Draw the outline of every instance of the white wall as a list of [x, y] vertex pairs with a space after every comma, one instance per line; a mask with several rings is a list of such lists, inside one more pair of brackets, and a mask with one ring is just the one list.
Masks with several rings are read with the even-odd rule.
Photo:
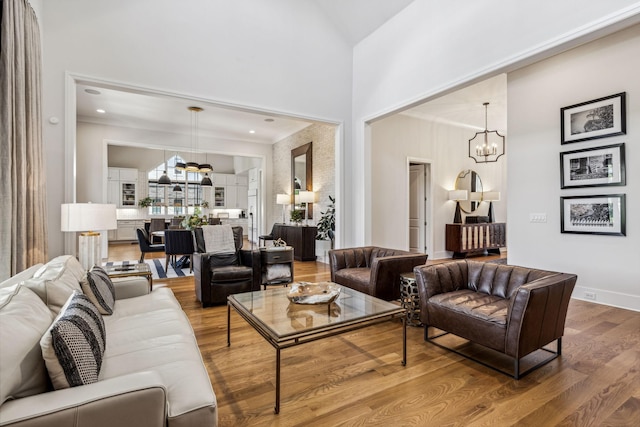
[[640, 2], [629, 0], [593, 1], [576, 0], [554, 1], [549, 0], [539, 1], [486, 0], [481, 2], [459, 1], [438, 2], [417, 0], [355, 47], [353, 67], [353, 141], [345, 155], [345, 164], [349, 164], [345, 198], [350, 202], [348, 218], [353, 219], [347, 226], [351, 232], [351, 244], [362, 244], [371, 242], [372, 231], [383, 224], [372, 223], [369, 213], [372, 209], [372, 189], [368, 184], [371, 178], [370, 149], [365, 122], [420, 101], [439, 95], [482, 78], [508, 70], [510, 66], [549, 51], [556, 51], [588, 34], [595, 34], [604, 27], [617, 23], [628, 24], [627, 20], [637, 21], [640, 10]]
[[[637, 74], [640, 69], [640, 24], [629, 29], [509, 74], [508, 79], [509, 178], [510, 190], [508, 204], [509, 219], [507, 236], [510, 263], [535, 266], [541, 268], [577, 273], [579, 277], [574, 297], [583, 299], [585, 291], [596, 292], [597, 302], [640, 310], [640, 288], [638, 280], [637, 266], [640, 259], [640, 226], [637, 221], [640, 210], [640, 132], [638, 128], [640, 113], [640, 81]], [[627, 135], [563, 145], [560, 144], [560, 108], [621, 92], [627, 92]], [[621, 142], [626, 143], [626, 186], [586, 188], [560, 190], [559, 152], [608, 145]], [[560, 234], [560, 196], [626, 193], [626, 237], [571, 234]], [[529, 213], [547, 213], [548, 223], [529, 223]]]
[[[43, 35], [44, 52], [43, 103], [45, 154], [47, 168], [49, 224], [49, 254], [54, 256], [63, 252], [63, 237], [59, 230], [59, 205], [65, 201], [65, 114], [74, 114], [65, 110], [65, 72], [192, 96], [208, 100], [251, 107], [344, 124], [350, 135], [352, 57], [350, 47], [345, 43], [313, 2], [245, 0], [241, 2], [217, 0], [191, 0], [178, 2], [165, 0], [112, 0], [105, 2], [78, 0], [43, 1], [45, 25]], [[53, 115], [63, 120], [60, 125], [52, 125], [47, 121]]]
[[[455, 202], [448, 200], [448, 191], [453, 190], [458, 172], [468, 169], [475, 170], [481, 178], [484, 191], [499, 191], [506, 194], [505, 169], [506, 160], [503, 156], [498, 163], [477, 164], [468, 157], [468, 140], [474, 135], [475, 130], [432, 121], [428, 121], [399, 114], [381, 120], [371, 125], [371, 175], [372, 198], [371, 220], [374, 225], [371, 235], [371, 244], [400, 249], [409, 250], [408, 231], [408, 159], [423, 159], [431, 163], [432, 188], [433, 192], [430, 196], [432, 211], [431, 221], [433, 237], [429, 252], [430, 259], [451, 257], [452, 253], [445, 250], [445, 224], [453, 222]], [[502, 202], [494, 202], [494, 210], [497, 222], [506, 222], [506, 204]], [[484, 202], [473, 215], [487, 215], [488, 203]]]

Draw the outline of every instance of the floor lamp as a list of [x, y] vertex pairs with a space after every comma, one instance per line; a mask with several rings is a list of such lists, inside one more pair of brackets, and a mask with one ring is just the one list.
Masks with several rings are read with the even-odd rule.
[[454, 190], [449, 192], [449, 200], [456, 201], [456, 206], [453, 223], [456, 224], [461, 224], [462, 220], [460, 202], [464, 200], [468, 200], [468, 192], [465, 190]]
[[100, 240], [100, 232], [94, 230], [109, 230], [117, 228], [116, 208], [116, 204], [72, 203], [72, 204], [61, 204], [61, 231], [66, 232], [80, 232], [79, 241], [78, 257], [80, 262], [84, 269], [88, 271], [95, 265], [101, 265], [102, 255]]
[[282, 222], [284, 225], [285, 221], [285, 205], [289, 205], [291, 197], [289, 195], [285, 194], [277, 194], [276, 199], [276, 204], [282, 205]]

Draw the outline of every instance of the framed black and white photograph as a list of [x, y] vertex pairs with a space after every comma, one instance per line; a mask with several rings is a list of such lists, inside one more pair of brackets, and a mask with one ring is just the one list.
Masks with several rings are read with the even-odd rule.
[[625, 161], [625, 144], [621, 143], [612, 145], [565, 152], [560, 152], [561, 189], [572, 188], [603, 186], [621, 186], [626, 184]]
[[575, 196], [565, 197], [561, 197], [561, 233], [591, 234], [620, 236], [626, 236], [625, 213], [625, 194], [615, 194], [613, 195]]
[[626, 109], [625, 104], [626, 92], [621, 93], [561, 108], [561, 143], [564, 144], [625, 134], [626, 132]]

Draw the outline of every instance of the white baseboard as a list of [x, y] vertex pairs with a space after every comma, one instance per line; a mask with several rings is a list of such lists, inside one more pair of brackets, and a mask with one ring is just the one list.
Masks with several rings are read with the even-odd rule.
[[640, 312], [640, 296], [625, 294], [598, 289], [576, 286], [573, 291], [572, 298], [575, 299], [600, 304], [626, 309]]

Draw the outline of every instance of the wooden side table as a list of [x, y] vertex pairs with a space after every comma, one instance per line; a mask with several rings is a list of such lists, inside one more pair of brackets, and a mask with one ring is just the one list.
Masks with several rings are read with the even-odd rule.
[[414, 272], [408, 272], [400, 275], [400, 296], [401, 306], [406, 309], [406, 320], [408, 325], [413, 326], [423, 326], [423, 325], [420, 319], [420, 303], [416, 280]]
[[[282, 248], [277, 247], [261, 248], [262, 283], [265, 290], [268, 285], [287, 285], [293, 281], [294, 271], [294, 248], [290, 246]], [[288, 270], [288, 274], [277, 274], [273, 275], [275, 269], [283, 270]]]

